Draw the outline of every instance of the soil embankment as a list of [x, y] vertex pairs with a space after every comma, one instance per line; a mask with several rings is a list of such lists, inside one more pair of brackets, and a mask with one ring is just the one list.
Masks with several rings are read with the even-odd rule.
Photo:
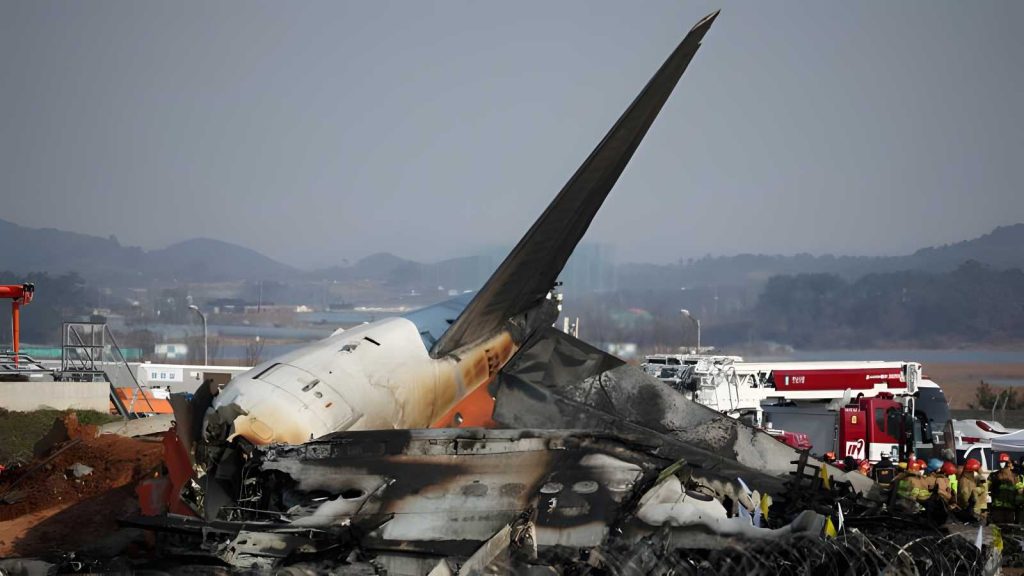
[[159, 442], [132, 439], [114, 435], [97, 436], [97, 426], [80, 424], [74, 413], [69, 413], [55, 423], [46, 445], [35, 446], [40, 455], [18, 467], [9, 468], [0, 475], [0, 557], [19, 556], [44, 556], [64, 550], [75, 549], [80, 545], [98, 542], [118, 531], [116, 519], [131, 514], [137, 507], [133, 489], [140, 479], [154, 472], [161, 463], [162, 448]]

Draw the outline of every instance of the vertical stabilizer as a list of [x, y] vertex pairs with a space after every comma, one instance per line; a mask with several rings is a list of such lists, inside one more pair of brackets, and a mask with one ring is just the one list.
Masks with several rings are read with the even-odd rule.
[[619, 177], [699, 47], [702, 39], [718, 14], [717, 10], [704, 18], [694, 26], [590, 155], [457, 319], [430, 350], [433, 357], [441, 357], [467, 345], [477, 342], [501, 329], [510, 318], [535, 307], [553, 287], [567, 260], [586, 231], [607, 195]]

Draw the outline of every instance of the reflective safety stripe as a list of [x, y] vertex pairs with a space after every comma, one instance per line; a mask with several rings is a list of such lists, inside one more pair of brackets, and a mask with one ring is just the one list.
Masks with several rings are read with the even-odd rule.
[[975, 499], [974, 512], [984, 512], [987, 508], [987, 504], [988, 486], [987, 482], [982, 482], [977, 485], [973, 491], [973, 495]]
[[1000, 483], [996, 492], [993, 496], [992, 506], [1003, 508], [1011, 508], [1016, 506], [1017, 492], [1016, 485], [1005, 481]]
[[913, 487], [910, 480], [907, 478], [903, 478], [897, 485], [897, 495], [903, 498], [907, 499], [911, 499], [914, 497], [912, 495]]
[[950, 488], [953, 494], [956, 494], [958, 490], [958, 480], [956, 474], [952, 474], [948, 476]]
[[912, 489], [911, 496], [912, 498], [919, 501], [925, 501], [929, 499], [931, 493], [928, 488], [920, 487], [915, 487]]

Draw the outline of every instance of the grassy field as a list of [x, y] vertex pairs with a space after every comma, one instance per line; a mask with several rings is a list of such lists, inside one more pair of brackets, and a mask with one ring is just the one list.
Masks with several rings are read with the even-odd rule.
[[[41, 410], [30, 412], [12, 412], [0, 408], [0, 464], [8, 464], [19, 460], [28, 461], [32, 459], [32, 446], [49, 431], [55, 420], [66, 412], [58, 410]], [[121, 418], [105, 413], [92, 411], [76, 411], [79, 422], [85, 425], [101, 425]]]
[[[1024, 382], [1024, 363], [991, 364], [977, 363], [930, 363], [923, 366], [925, 376], [937, 382], [943, 389], [952, 409], [967, 409], [969, 403], [974, 401], [977, 387], [980, 381], [984, 380], [992, 386], [994, 392], [1006, 388], [995, 383], [999, 381], [1017, 381]], [[1019, 393], [1024, 395], [1024, 389]]]

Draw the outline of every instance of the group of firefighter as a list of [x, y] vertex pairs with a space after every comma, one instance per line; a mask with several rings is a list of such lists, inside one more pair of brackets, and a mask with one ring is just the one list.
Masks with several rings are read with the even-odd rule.
[[924, 512], [944, 518], [948, 513], [963, 521], [988, 521], [995, 524], [1024, 523], [1024, 457], [1016, 466], [1008, 453], [999, 453], [996, 471], [983, 472], [980, 460], [968, 458], [962, 466], [957, 466], [952, 459], [931, 458], [926, 462], [910, 454], [907, 460], [894, 463], [888, 454], [884, 454], [879, 462], [872, 466], [868, 459], [858, 462], [850, 457], [841, 462], [835, 462], [834, 454], [829, 452], [825, 459], [847, 470], [861, 473], [874, 479], [885, 490], [889, 491], [889, 508], [896, 513], [911, 515]]

